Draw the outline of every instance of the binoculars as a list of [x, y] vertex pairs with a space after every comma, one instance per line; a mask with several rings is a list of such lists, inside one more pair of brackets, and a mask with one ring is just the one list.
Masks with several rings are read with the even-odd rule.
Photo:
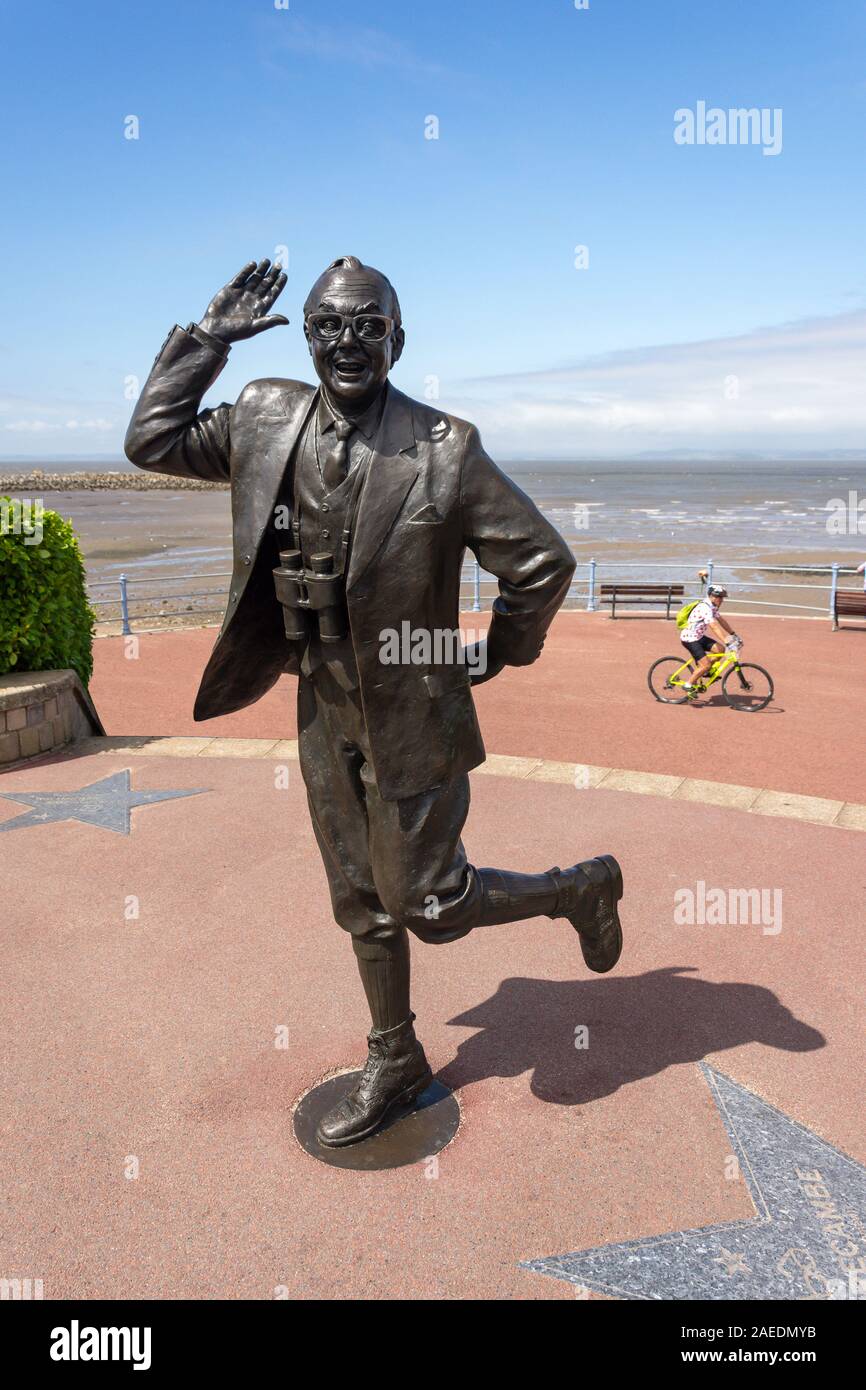
[[295, 549], [279, 552], [280, 567], [273, 571], [276, 595], [283, 608], [285, 633], [288, 640], [296, 641], [305, 640], [312, 635], [317, 625], [319, 638], [324, 642], [342, 641], [348, 634], [348, 621], [344, 592], [343, 573], [334, 573], [334, 557], [330, 554], [311, 555], [310, 568], [304, 568], [301, 550]]

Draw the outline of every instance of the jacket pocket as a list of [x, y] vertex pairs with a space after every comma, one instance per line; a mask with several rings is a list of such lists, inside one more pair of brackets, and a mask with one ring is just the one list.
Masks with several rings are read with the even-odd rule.
[[444, 695], [462, 690], [468, 690], [470, 686], [469, 672], [464, 664], [460, 664], [440, 669], [422, 677], [428, 696], [432, 699], [440, 698]]
[[406, 524], [418, 526], [428, 525], [441, 525], [445, 520], [433, 503], [427, 503], [421, 509], [416, 512], [406, 520]]

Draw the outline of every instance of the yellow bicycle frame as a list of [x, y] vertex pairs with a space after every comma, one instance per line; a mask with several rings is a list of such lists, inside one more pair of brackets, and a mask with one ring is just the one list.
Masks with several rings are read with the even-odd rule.
[[[714, 655], [708, 671], [695, 688], [697, 690], [706, 690], [713, 684], [726, 672], [729, 667], [735, 667], [739, 665], [738, 656], [733, 652], [726, 651]], [[674, 673], [667, 681], [668, 686], [683, 686], [688, 683], [684, 677], [693, 664], [693, 659], [691, 655]]]

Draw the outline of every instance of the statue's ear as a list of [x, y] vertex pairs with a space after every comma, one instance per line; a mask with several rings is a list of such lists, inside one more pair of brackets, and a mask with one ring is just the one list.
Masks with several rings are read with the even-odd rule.
[[313, 349], [312, 348], [311, 336], [308, 329], [306, 322], [304, 324], [304, 334], [307, 344], [309, 353], [312, 356]]
[[393, 333], [392, 365], [396, 363], [401, 357], [405, 341], [405, 334], [402, 326]]

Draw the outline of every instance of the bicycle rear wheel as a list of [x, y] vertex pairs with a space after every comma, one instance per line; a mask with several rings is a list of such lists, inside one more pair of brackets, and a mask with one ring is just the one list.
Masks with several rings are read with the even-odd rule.
[[723, 678], [722, 689], [724, 697], [732, 708], [749, 712], [756, 712], [765, 708], [773, 697], [774, 687], [772, 678], [764, 668], [751, 664], [739, 664], [730, 668]]
[[669, 684], [670, 679], [683, 665], [683, 659], [679, 657], [661, 658], [654, 663], [649, 670], [647, 679], [649, 688], [656, 699], [661, 702], [675, 704], [683, 703], [687, 698], [687, 692], [679, 685], [673, 686]]

